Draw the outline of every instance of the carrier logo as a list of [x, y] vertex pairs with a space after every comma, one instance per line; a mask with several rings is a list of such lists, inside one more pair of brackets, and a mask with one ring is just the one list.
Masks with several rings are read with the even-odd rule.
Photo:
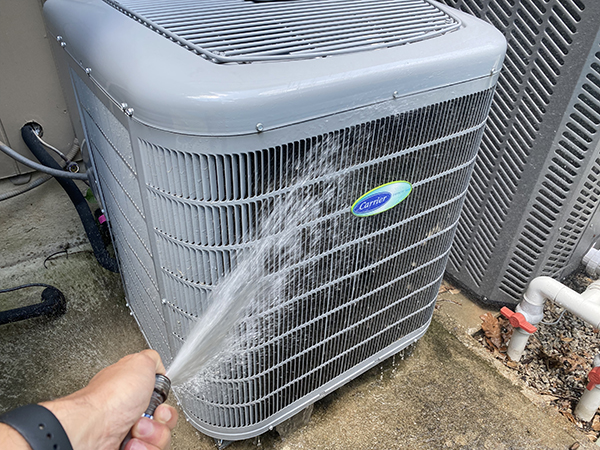
[[352, 206], [352, 213], [357, 216], [364, 217], [375, 215], [388, 210], [392, 208], [404, 200], [409, 195], [412, 190], [412, 186], [409, 182], [403, 181], [395, 181], [378, 187], [362, 195]]

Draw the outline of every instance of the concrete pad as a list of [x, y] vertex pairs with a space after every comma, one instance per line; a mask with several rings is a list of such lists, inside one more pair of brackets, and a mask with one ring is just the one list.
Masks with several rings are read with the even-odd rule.
[[[67, 256], [62, 255], [48, 262], [45, 269], [42, 258], [0, 270], [0, 287], [10, 287], [33, 282], [47, 283], [61, 289], [67, 300], [67, 314], [56, 319], [38, 318], [0, 326], [0, 410], [4, 411], [22, 404], [62, 396], [85, 385], [94, 373], [116, 361], [125, 354], [145, 348], [146, 344], [126, 306], [119, 276], [101, 268], [96, 262], [88, 247], [82, 247]], [[11, 293], [0, 294], [0, 310], [39, 302], [42, 288], [30, 288]]]
[[[78, 215], [68, 196], [55, 179], [51, 179], [41, 186], [28, 192], [0, 202], [0, 269], [10, 267], [24, 261], [28, 261], [41, 257], [46, 257], [65, 248], [75, 248], [88, 242]], [[5, 194], [19, 188], [7, 180], [0, 180], [0, 193]], [[87, 186], [79, 182], [83, 194], [87, 191]]]
[[[440, 297], [439, 307], [429, 331], [418, 343], [412, 356], [404, 360], [392, 358], [315, 404], [314, 412], [309, 424], [281, 437], [274, 431], [258, 438], [232, 443], [230, 450], [268, 449], [279, 450], [306, 449], [322, 450], [372, 449], [567, 449], [577, 442], [584, 448], [595, 448], [578, 429], [549, 407], [534, 403], [524, 393], [522, 387], [500, 374], [501, 369], [470, 336], [470, 332], [478, 327], [478, 316], [486, 310], [460, 294], [446, 293]], [[53, 284], [63, 291], [68, 301], [67, 315], [54, 320], [36, 319], [0, 327], [0, 412], [28, 403], [62, 396], [83, 386], [98, 370], [125, 355], [145, 348], [145, 342], [126, 306], [119, 276], [100, 269], [85, 245], [67, 256], [59, 255], [44, 266], [44, 257], [21, 262], [0, 270], [0, 286], [11, 286], [32, 281]], [[174, 432], [172, 449], [179, 450], [216, 448], [213, 440], [199, 433], [182, 419]], [[0, 309], [39, 301], [39, 290], [0, 295]]]
[[544, 411], [534, 407], [518, 388], [504, 378], [487, 362], [477, 358], [442, 326], [434, 320], [426, 336], [419, 342], [412, 356], [403, 361], [389, 361], [347, 385], [316, 405], [313, 421], [285, 442], [272, 446], [278, 449], [389, 449], [393, 448], [420, 449], [462, 448], [467, 449], [566, 449], [581, 437], [565, 421], [552, 419]]

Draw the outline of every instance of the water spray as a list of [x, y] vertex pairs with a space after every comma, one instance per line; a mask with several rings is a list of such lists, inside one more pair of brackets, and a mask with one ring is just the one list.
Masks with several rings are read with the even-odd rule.
[[[171, 382], [169, 378], [161, 374], [156, 374], [155, 379], [155, 384], [148, 408], [146, 410], [141, 416], [152, 419], [155, 411], [157, 407], [166, 401], [171, 387]], [[131, 429], [120, 446], [120, 450], [124, 450], [127, 443], [131, 440], [132, 436]]]

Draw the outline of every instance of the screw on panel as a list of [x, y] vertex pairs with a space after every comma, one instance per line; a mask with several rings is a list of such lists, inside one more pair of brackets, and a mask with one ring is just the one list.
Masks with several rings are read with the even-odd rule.
[[396, 98], [400, 97], [399, 96], [399, 92], [398, 91], [394, 91], [393, 93], [393, 97]]
[[256, 129], [258, 132], [262, 132], [264, 129], [264, 125], [261, 123], [257, 123], [256, 128]]
[[130, 108], [127, 103], [121, 103], [121, 107], [123, 112], [127, 115], [131, 117], [133, 114], [134, 110], [131, 106]]
[[60, 35], [56, 37], [57, 42], [61, 42], [63, 40], [62, 35], [61, 37]]
[[90, 68], [85, 68], [85, 72], [87, 75], [91, 75], [92, 71], [92, 69]]

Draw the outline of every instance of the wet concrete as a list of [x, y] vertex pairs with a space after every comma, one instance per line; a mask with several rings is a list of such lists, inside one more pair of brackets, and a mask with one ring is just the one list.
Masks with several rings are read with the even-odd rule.
[[[304, 449], [421, 449], [426, 448], [487, 449], [566, 449], [578, 441], [584, 449], [592, 445], [575, 427], [552, 409], [534, 403], [485, 356], [464, 343], [470, 339], [468, 332], [480, 308], [459, 295], [446, 302], [442, 301], [428, 332], [417, 344], [412, 356], [404, 360], [392, 358], [315, 404], [314, 412], [309, 424], [282, 437], [274, 431], [261, 437], [231, 444], [230, 450], [270, 449], [279, 450]], [[66, 294], [69, 307], [66, 315], [55, 320], [35, 319], [0, 327], [0, 412], [27, 403], [64, 395], [84, 385], [97, 371], [126, 354], [145, 348], [145, 343], [126, 307], [119, 277], [99, 268], [85, 246], [76, 253], [59, 256], [43, 265], [43, 258], [20, 263], [0, 270], [0, 286], [10, 286], [33, 281], [56, 285]], [[174, 434], [172, 449], [215, 449], [213, 440], [200, 434], [182, 419]], [[37, 302], [39, 289], [14, 295], [4, 294], [0, 300], [4, 310], [10, 297], [12, 303]]]
[[[82, 225], [74, 208], [69, 198], [56, 180], [52, 179], [41, 186], [24, 194], [0, 202], [0, 269], [13, 266], [20, 262], [32, 260], [39, 257], [46, 257], [55, 252], [68, 248], [76, 247], [87, 242]], [[19, 187], [14, 185], [8, 180], [0, 180], [0, 194], [12, 191]], [[86, 193], [87, 187], [80, 183], [82, 192]]]
[[[94, 373], [117, 360], [124, 355], [144, 348], [146, 344], [125, 304], [119, 276], [100, 268], [87, 248], [80, 248], [78, 253], [63, 255], [47, 263], [45, 269], [42, 258], [0, 270], [0, 286], [10, 287], [32, 282], [46, 283], [55, 286], [63, 292], [67, 300], [67, 314], [56, 319], [38, 318], [0, 326], [0, 410], [12, 408], [21, 404], [64, 395], [85, 385]], [[42, 288], [29, 288], [12, 293], [0, 294], [0, 310], [39, 302]]]
[[[519, 383], [505, 368], [491, 358], [470, 335], [479, 328], [479, 315], [486, 310], [460, 294], [442, 294], [431, 328], [417, 344], [412, 356], [404, 360], [393, 358], [374, 368], [315, 404], [313, 415], [308, 424], [281, 436], [275, 430], [260, 437], [231, 444], [230, 450], [278, 450], [309, 449], [313, 450], [380, 449], [568, 449], [578, 442], [581, 448], [597, 448], [572, 424]], [[119, 276], [100, 269], [83, 240], [76, 217], [68, 207], [59, 213], [37, 201], [42, 194], [33, 193], [11, 203], [0, 202], [0, 288], [37, 281], [52, 284], [63, 290], [68, 302], [68, 311], [65, 316], [52, 320], [41, 318], [0, 326], [0, 412], [28, 403], [59, 397], [83, 386], [99, 370], [127, 354], [145, 348], [146, 344], [126, 306]], [[213, 439], [199, 433], [182, 419], [173, 435], [173, 450], [216, 449]], [[0, 295], [0, 310], [37, 302], [42, 289], [33, 289]], [[45, 258], [65, 245], [70, 248], [68, 255], [58, 254], [44, 265]]]

